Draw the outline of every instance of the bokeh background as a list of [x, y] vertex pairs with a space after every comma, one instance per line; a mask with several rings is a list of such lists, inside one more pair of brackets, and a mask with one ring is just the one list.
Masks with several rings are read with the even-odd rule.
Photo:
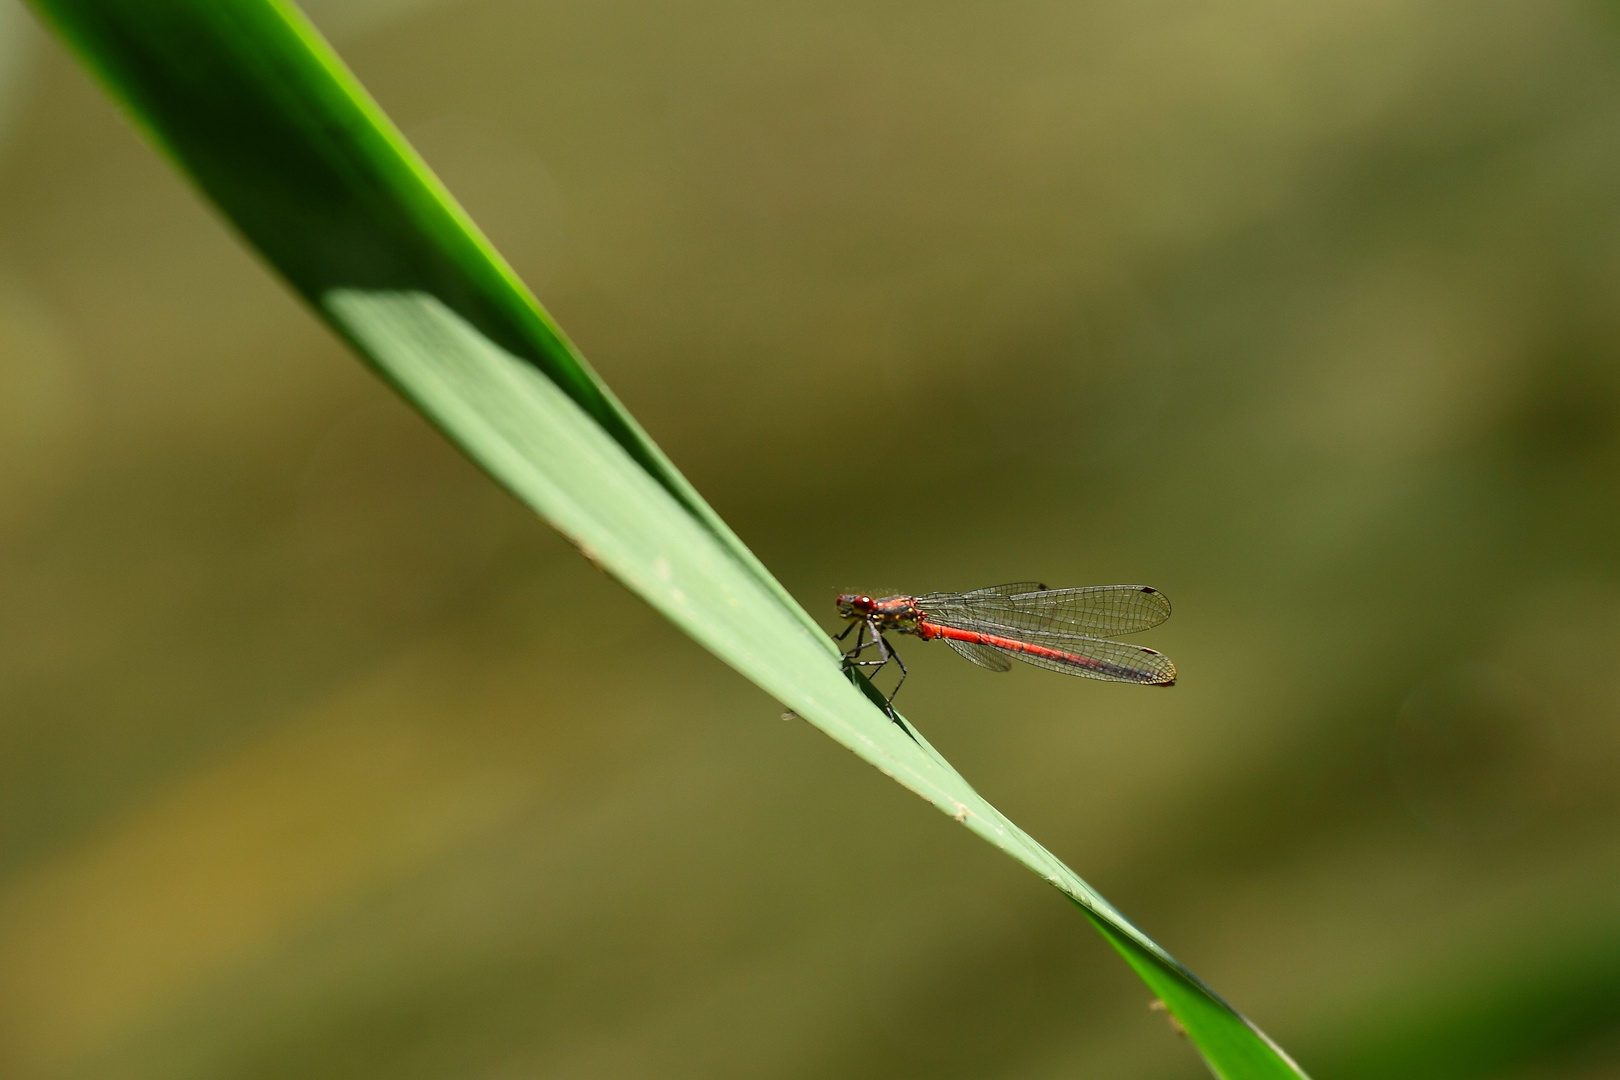
[[[1054, 584], [1151, 582], [1174, 598], [1176, 617], [1148, 636], [1183, 672], [1173, 692], [1085, 683], [1025, 668], [997, 677], [913, 642], [905, 711], [981, 790], [1298, 1056], [1317, 1078], [1620, 1076], [1620, 10], [1596, 3], [1490, 0], [1006, 3], [321, 0], [310, 13], [655, 438], [807, 607], [827, 617], [839, 589], [930, 591], [1037, 577]], [[20, 7], [0, 6], [0, 1074], [21, 1079], [996, 1077], [1197, 1078], [1203, 1068], [1121, 963], [1058, 894], [800, 722], [660, 620], [484, 479], [349, 357], [178, 178]]]

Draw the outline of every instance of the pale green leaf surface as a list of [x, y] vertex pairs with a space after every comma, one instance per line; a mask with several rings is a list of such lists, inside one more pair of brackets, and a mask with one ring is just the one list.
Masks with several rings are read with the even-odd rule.
[[270, 263], [399, 389], [470, 456], [607, 570], [715, 654], [826, 733], [1055, 885], [1080, 907], [1182, 1023], [1217, 1076], [1236, 1079], [1303, 1076], [1286, 1055], [1086, 885], [1077, 875], [988, 804], [913, 728], [903, 730], [872, 703], [869, 686], [846, 679], [830, 641], [653, 445], [297, 10], [270, 0], [37, 0], [36, 5], [140, 123]]

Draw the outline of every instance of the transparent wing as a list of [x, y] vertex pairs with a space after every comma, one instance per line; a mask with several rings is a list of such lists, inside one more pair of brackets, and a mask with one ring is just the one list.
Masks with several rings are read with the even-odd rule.
[[976, 665], [997, 672], [1005, 672], [1011, 669], [1011, 663], [1007, 656], [990, 647], [974, 643], [958, 641], [946, 638], [946, 643], [956, 652]]
[[1049, 587], [1039, 582], [1017, 582], [1008, 584], [988, 587], [959, 594], [942, 593], [928, 594], [937, 597], [950, 597], [975, 600], [983, 598], [1006, 597], [1014, 595], [1046, 591]]
[[1126, 643], [1100, 640], [1067, 641], [1063, 649], [1052, 649], [1039, 653], [998, 646], [990, 646], [1026, 663], [1065, 674], [1110, 681], [1144, 684], [1171, 685], [1176, 681], [1176, 670], [1169, 658], [1154, 650]]
[[935, 622], [971, 629], [994, 631], [1017, 631], [1040, 638], [1063, 639], [1136, 633], [1160, 624], [1172, 613], [1170, 603], [1158, 590], [1142, 585], [1117, 585], [1059, 589], [1031, 589], [1011, 593], [1029, 582], [958, 594], [936, 593], [917, 597], [919, 605]]

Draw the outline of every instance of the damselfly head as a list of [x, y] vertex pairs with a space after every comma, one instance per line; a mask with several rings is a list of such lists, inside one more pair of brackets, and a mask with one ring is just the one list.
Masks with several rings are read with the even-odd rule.
[[872, 597], [861, 594], [840, 594], [836, 602], [838, 612], [841, 617], [848, 619], [868, 617], [872, 615], [877, 604]]

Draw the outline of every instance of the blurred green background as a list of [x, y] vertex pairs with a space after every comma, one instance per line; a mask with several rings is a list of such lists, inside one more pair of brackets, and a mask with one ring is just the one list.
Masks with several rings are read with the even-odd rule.
[[[1142, 640], [1172, 655], [1183, 677], [1171, 693], [1066, 680], [1027, 668], [996, 677], [913, 641], [903, 709], [980, 789], [1294, 1053], [1318, 1079], [1401, 1076], [1581, 1080], [1620, 1075], [1620, 25], [1593, 2], [825, 3], [816, 4], [323, 0], [309, 12], [644, 425], [791, 590], [818, 615], [840, 589], [930, 591], [1038, 577], [1055, 585], [1147, 581], [1176, 601], [1176, 617]], [[808, 728], [655, 616], [479, 475], [340, 347], [133, 132], [64, 52], [9, 0], [0, 11], [0, 1075], [33, 1078], [1200, 1077], [1204, 1070], [1124, 966], [1059, 895]]]

